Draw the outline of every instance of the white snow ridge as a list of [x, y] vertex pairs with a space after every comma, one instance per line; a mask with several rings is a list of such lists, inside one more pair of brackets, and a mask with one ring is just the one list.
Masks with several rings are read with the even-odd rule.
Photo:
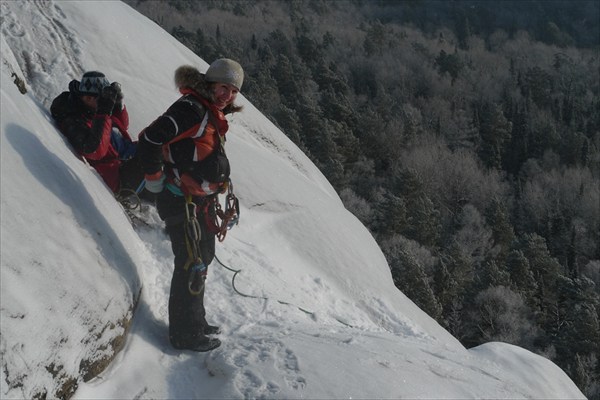
[[[325, 399], [356, 398], [491, 398], [585, 398], [573, 383], [554, 363], [521, 348], [494, 342], [468, 350], [394, 287], [386, 260], [370, 233], [344, 207], [332, 187], [303, 153], [242, 96], [237, 97], [244, 110], [231, 118], [227, 146], [235, 191], [241, 202], [241, 221], [217, 247], [217, 257], [231, 268], [242, 270], [234, 282], [240, 291], [260, 298], [242, 297], [231, 288], [232, 273], [215, 262], [210, 266], [206, 302], [209, 322], [222, 327], [222, 346], [208, 354], [172, 350], [167, 337], [167, 306], [172, 264], [171, 248], [154, 208], [146, 214], [151, 226], [133, 229], [126, 216], [98, 175], [76, 157], [55, 127], [48, 111], [51, 101], [86, 70], [98, 70], [122, 84], [131, 120], [130, 133], [135, 136], [178, 98], [172, 75], [179, 65], [190, 64], [204, 71], [208, 65], [151, 21], [119, 1], [1, 1], [1, 10], [1, 337], [2, 372], [0, 396], [4, 399], [54, 397], [84, 399], [191, 399], [294, 398]], [[13, 81], [22, 79], [28, 92], [23, 96]]]

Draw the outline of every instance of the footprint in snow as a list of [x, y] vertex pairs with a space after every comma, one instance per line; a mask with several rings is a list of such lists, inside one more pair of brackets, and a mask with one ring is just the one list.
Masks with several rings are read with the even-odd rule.
[[303, 389], [306, 385], [306, 380], [301, 374], [298, 358], [292, 350], [288, 348], [280, 341], [270, 338], [239, 339], [235, 344], [226, 344], [222, 350], [211, 354], [206, 361], [206, 365], [210, 374], [214, 376], [225, 376], [231, 379], [235, 388], [245, 398], [273, 398], [283, 394], [281, 392], [289, 393], [290, 389], [294, 391]]

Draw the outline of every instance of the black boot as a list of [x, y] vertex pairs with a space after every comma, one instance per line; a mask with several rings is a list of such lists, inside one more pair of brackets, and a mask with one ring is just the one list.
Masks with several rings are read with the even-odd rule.
[[207, 325], [203, 327], [203, 333], [206, 335], [213, 335], [220, 334], [221, 332], [220, 327], [217, 326]]
[[198, 341], [188, 348], [190, 350], [200, 352], [204, 352], [212, 350], [220, 346], [222, 342], [216, 338], [210, 338], [203, 335]]
[[220, 346], [221, 342], [219, 339], [206, 337], [208, 336], [201, 335], [193, 339], [194, 340], [180, 341], [172, 340], [171, 343], [174, 348], [180, 350], [189, 350], [199, 352], [204, 352], [212, 350]]

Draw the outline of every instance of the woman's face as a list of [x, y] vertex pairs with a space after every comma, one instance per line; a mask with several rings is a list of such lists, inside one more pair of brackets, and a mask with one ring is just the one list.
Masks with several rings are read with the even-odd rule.
[[97, 98], [96, 96], [82, 95], [81, 98], [82, 101], [90, 110], [94, 110], [94, 112], [97, 108]]
[[213, 91], [214, 103], [219, 110], [223, 110], [227, 106], [233, 103], [239, 91], [237, 88], [229, 84], [221, 83], [215, 83], [213, 87]]

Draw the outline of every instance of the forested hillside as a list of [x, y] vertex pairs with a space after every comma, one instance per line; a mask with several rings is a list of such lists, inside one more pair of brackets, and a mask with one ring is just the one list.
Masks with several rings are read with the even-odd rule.
[[547, 356], [565, 370], [589, 398], [600, 399], [600, 121], [599, 44], [600, 4], [596, 1], [424, 1], [129, 1], [130, 5], [157, 22], [207, 61], [223, 56], [239, 60], [247, 73], [242, 93], [309, 155], [338, 191], [347, 208], [369, 228], [387, 256], [396, 286], [468, 347], [491, 341], [510, 342]]

